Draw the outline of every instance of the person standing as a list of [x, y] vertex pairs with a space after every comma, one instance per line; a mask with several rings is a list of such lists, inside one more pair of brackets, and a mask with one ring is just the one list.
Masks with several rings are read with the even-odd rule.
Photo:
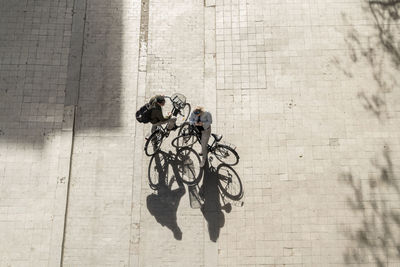
[[197, 106], [193, 111], [190, 116], [189, 119], [189, 123], [194, 126], [200, 131], [201, 135], [201, 144], [202, 150], [200, 155], [202, 156], [202, 160], [200, 166], [200, 167], [204, 167], [207, 158], [208, 148], [208, 143], [211, 133], [212, 116], [210, 112], [204, 110], [204, 108], [200, 106]]
[[162, 110], [162, 108], [165, 104], [165, 97], [161, 95], [155, 95], [157, 96], [153, 96], [149, 101], [150, 106], [151, 104], [151, 108], [150, 121], [152, 125], [151, 132], [152, 134], [156, 129], [156, 127], [161, 125], [167, 123], [167, 129], [170, 130], [174, 130], [178, 128], [176, 124], [176, 118], [172, 118], [172, 114], [169, 112], [167, 117], [164, 117]]

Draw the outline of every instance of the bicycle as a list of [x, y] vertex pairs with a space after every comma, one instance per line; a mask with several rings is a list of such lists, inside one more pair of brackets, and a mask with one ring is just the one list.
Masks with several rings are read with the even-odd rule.
[[188, 185], [194, 185], [198, 183], [202, 176], [202, 171], [200, 167], [200, 157], [192, 148], [186, 147], [179, 150], [174, 155], [171, 150], [167, 153], [161, 150], [154, 154], [151, 159], [149, 165], [148, 172], [148, 176], [149, 184], [152, 189], [157, 190], [159, 185], [163, 183], [166, 184], [169, 177], [169, 166], [171, 166], [174, 174], [174, 177], [179, 179], [183, 182]]
[[[172, 111], [171, 109], [171, 114], [177, 118], [176, 123], [178, 127], [182, 126], [187, 120], [191, 110], [191, 107], [189, 103], [186, 103], [186, 97], [181, 94], [174, 94], [170, 97], [166, 96], [165, 98], [169, 98], [173, 105]], [[155, 131], [147, 138], [145, 144], [144, 148], [146, 156], [151, 156], [155, 154], [160, 148], [162, 144], [163, 140], [169, 136], [170, 131], [167, 127], [167, 125], [163, 126], [157, 126]]]
[[212, 183], [210, 179], [214, 179], [212, 178], [215, 177], [216, 185], [219, 190], [219, 194], [224, 204], [224, 207], [228, 213], [230, 211], [229, 207], [230, 203], [227, 203], [225, 199], [228, 198], [233, 201], [236, 206], [243, 206], [243, 202], [239, 200], [243, 199], [243, 186], [238, 174], [231, 166], [223, 163], [218, 165], [217, 167], [214, 167], [212, 163], [214, 157], [210, 156], [209, 163], [204, 171], [204, 179], [202, 187], [196, 186], [189, 187], [189, 190], [201, 205], [203, 205], [202, 202], [205, 198], [205, 190], [204, 185], [205, 183], [209, 184]]
[[[240, 158], [233, 145], [219, 143], [223, 136], [211, 133], [211, 135], [214, 139], [211, 145], [207, 144], [208, 151], [214, 155], [221, 162], [227, 165], [232, 166], [238, 164]], [[181, 126], [181, 127], [178, 133], [178, 136], [172, 140], [171, 145], [178, 149], [185, 147], [191, 147], [197, 142], [201, 143], [201, 132], [195, 127], [186, 122]]]

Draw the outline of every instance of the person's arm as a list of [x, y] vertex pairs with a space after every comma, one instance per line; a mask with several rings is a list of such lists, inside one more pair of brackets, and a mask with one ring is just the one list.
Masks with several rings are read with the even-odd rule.
[[212, 116], [210, 112], [207, 112], [205, 117], [206, 121], [203, 121], [203, 127], [204, 129], [208, 129], [212, 123]]
[[189, 118], [189, 123], [190, 125], [194, 125], [195, 123], [195, 114], [192, 112]]
[[167, 116], [169, 117], [164, 117], [161, 109], [160, 109], [157, 108], [152, 111], [152, 119], [154, 119], [158, 122], [164, 122], [166, 121], [171, 117]]

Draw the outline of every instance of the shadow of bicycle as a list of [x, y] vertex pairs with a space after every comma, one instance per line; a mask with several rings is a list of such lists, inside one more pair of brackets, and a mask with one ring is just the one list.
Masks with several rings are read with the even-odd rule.
[[199, 166], [200, 162], [200, 157], [193, 149], [187, 148], [179, 150], [175, 153], [171, 152], [159, 151], [153, 155], [149, 163], [148, 174], [149, 186], [156, 191], [147, 197], [147, 207], [149, 211], [155, 218], [158, 223], [170, 229], [173, 233], [176, 240], [182, 240], [182, 232], [178, 226], [176, 213], [181, 199], [186, 191], [183, 181], [188, 181], [194, 184], [198, 182], [201, 178], [203, 173]]
[[[181, 198], [186, 192], [184, 184], [188, 185], [190, 204], [191, 208], [201, 208], [204, 217], [207, 222], [210, 239], [214, 242], [218, 240], [220, 229], [224, 226], [225, 218], [222, 210], [228, 213], [232, 210], [232, 204], [238, 206], [242, 206], [243, 188], [241, 181], [237, 173], [231, 166], [222, 163], [215, 167], [211, 165], [213, 159], [212, 156], [204, 167], [200, 168], [200, 155], [190, 147], [186, 147], [173, 152], [158, 151], [150, 160], [148, 171], [148, 177], [149, 185], [155, 192], [147, 197], [147, 207], [149, 211], [155, 218], [157, 222], [171, 230], [177, 240], [182, 240], [182, 232], [177, 223], [177, 211]], [[201, 186], [198, 183], [203, 179]]]

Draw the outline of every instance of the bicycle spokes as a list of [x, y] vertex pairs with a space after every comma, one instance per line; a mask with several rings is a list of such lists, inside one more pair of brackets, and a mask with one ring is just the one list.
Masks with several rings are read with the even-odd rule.
[[201, 178], [200, 165], [200, 159], [198, 155], [195, 151], [190, 148], [186, 147], [187, 148], [180, 149], [177, 154], [177, 160], [178, 170], [182, 180], [186, 183], [190, 185], [197, 183], [198, 179]]
[[236, 151], [232, 148], [226, 145], [218, 144], [217, 144], [213, 152], [218, 160], [228, 165], [230, 165], [232, 166], [237, 164], [239, 160], [239, 157]]

